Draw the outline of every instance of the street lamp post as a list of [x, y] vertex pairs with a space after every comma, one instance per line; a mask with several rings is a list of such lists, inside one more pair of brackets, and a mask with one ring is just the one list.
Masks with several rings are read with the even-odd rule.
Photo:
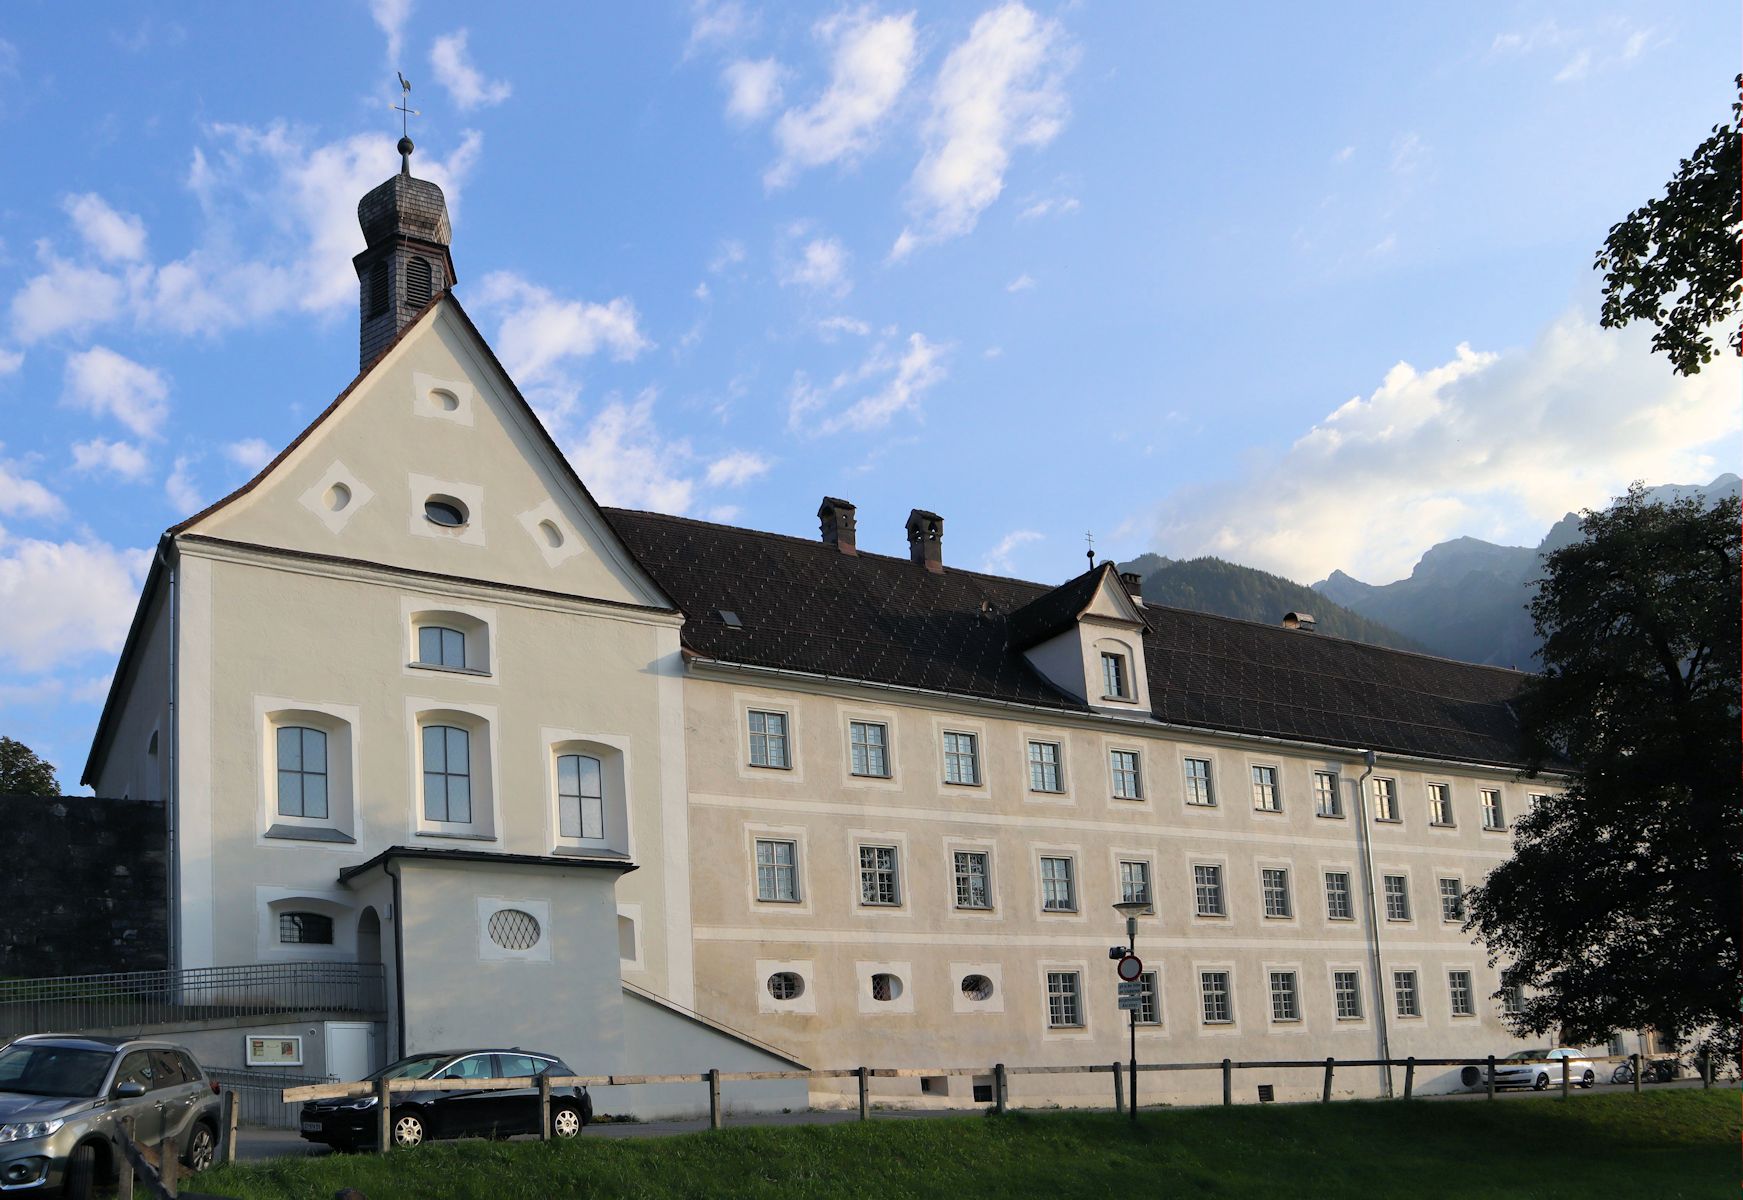
[[[1127, 944], [1124, 955], [1136, 959], [1135, 942], [1139, 915], [1150, 915], [1154, 910], [1149, 901], [1122, 901], [1112, 906], [1125, 917]], [[1135, 1123], [1138, 1115], [1138, 1065], [1136, 1047], [1136, 1017], [1138, 1009], [1133, 1007], [1128, 1008], [1130, 1049], [1129, 1075], [1130, 1119]], [[1140, 972], [1138, 980], [1143, 980]]]

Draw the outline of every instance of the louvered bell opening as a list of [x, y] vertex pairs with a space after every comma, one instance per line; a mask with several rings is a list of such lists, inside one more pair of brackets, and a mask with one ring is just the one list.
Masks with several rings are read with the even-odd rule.
[[426, 258], [414, 257], [407, 263], [406, 276], [406, 306], [409, 310], [418, 311], [430, 302], [432, 291], [432, 266]]
[[389, 264], [386, 258], [378, 261], [372, 266], [368, 278], [367, 314], [369, 318], [375, 318], [385, 313], [389, 306]]

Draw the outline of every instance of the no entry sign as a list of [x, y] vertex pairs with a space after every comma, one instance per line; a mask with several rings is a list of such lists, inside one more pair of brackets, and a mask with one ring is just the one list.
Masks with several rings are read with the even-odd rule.
[[1128, 954], [1117, 960], [1116, 971], [1119, 979], [1125, 982], [1135, 982], [1141, 977], [1144, 968], [1141, 959], [1134, 955]]

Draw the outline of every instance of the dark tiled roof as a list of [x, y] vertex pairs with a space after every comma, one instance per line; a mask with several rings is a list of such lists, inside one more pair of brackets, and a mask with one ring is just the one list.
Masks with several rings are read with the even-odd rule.
[[[1014, 646], [1012, 619], [1030, 605], [1018, 628], [1026, 633], [1048, 624], [1053, 609], [1088, 603], [1102, 567], [1057, 588], [952, 569], [936, 575], [904, 559], [864, 553], [849, 557], [827, 543], [642, 512], [607, 508], [606, 515], [637, 559], [685, 614], [684, 643], [699, 657], [1074, 711], [1087, 707], [1044, 682]], [[1151, 605], [1142, 610], [1149, 628], [1144, 644], [1154, 716], [1169, 724], [1450, 760], [1513, 765], [1524, 762], [1511, 702], [1524, 682], [1524, 675], [1252, 622]], [[743, 628], [729, 628], [720, 610], [737, 613]]]
[[1028, 648], [1070, 627], [1093, 599], [1105, 573], [1113, 570], [1111, 563], [1095, 567], [1057, 587], [1045, 592], [1010, 614], [1007, 623], [1007, 639], [1014, 650]]

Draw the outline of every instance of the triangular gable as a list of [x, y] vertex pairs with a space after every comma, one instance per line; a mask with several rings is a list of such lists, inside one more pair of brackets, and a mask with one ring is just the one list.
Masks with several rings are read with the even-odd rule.
[[[650, 607], [674, 608], [659, 585], [612, 529], [594, 500], [452, 292], [437, 296], [286, 449], [242, 487], [170, 530], [171, 535], [189, 534]], [[424, 518], [424, 504], [431, 496], [459, 501], [469, 520], [459, 530], [437, 527]]]
[[1077, 614], [1079, 620], [1090, 617], [1136, 627], [1146, 625], [1143, 616], [1112, 564], [1104, 564], [1100, 569], [1100, 577], [1089, 601]]
[[1070, 628], [1086, 615], [1142, 627], [1144, 621], [1111, 563], [1104, 563], [1042, 594], [1010, 615], [1007, 622], [1011, 647], [1022, 649], [1052, 637]]

